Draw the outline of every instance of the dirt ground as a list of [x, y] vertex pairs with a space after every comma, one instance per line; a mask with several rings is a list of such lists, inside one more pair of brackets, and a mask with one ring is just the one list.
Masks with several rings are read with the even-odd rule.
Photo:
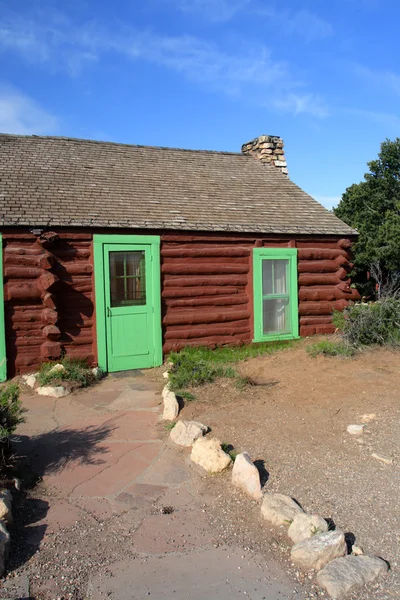
[[[195, 390], [196, 400], [186, 404], [180, 418], [198, 420], [212, 427], [212, 434], [225, 443], [231, 444], [237, 452], [247, 451], [264, 471], [266, 491], [285, 493], [295, 498], [307, 512], [315, 512], [330, 519], [367, 553], [380, 556], [391, 564], [390, 575], [353, 598], [363, 600], [400, 598], [400, 476], [400, 352], [383, 349], [368, 350], [352, 358], [320, 357], [312, 358], [306, 353], [304, 341], [294, 348], [269, 356], [248, 359], [237, 366], [241, 374], [250, 377], [255, 384], [242, 391], [237, 390], [232, 380], [223, 379]], [[261, 520], [259, 506], [229, 489], [229, 473], [223, 477], [210, 480], [210, 491], [215, 498], [213, 525], [224, 536], [236, 539], [248, 547], [262, 551], [264, 547], [277, 546], [277, 555], [285, 562], [288, 570], [302, 582], [305, 577], [290, 565], [289, 554], [290, 545], [283, 531], [269, 529]], [[365, 422], [364, 433], [358, 437], [348, 434], [347, 425]], [[388, 460], [387, 464], [373, 457], [373, 452]]]

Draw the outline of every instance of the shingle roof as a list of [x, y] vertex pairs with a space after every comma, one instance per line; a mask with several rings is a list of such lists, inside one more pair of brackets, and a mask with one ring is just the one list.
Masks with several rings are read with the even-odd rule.
[[242, 154], [139, 146], [56, 137], [21, 136], [2, 134], [0, 138], [0, 224], [27, 226], [79, 226], [251, 232], [355, 235], [354, 231], [304, 192], [277, 169]]

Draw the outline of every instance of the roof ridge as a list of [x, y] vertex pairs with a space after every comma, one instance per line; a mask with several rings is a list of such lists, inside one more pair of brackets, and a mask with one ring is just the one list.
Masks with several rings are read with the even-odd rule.
[[66, 141], [93, 144], [116, 146], [145, 149], [164, 150], [170, 150], [183, 152], [225, 155], [230, 155], [239, 156], [248, 159], [249, 157], [241, 152], [237, 152], [222, 150], [196, 149], [164, 146], [158, 146], [138, 144], [131, 144], [120, 142], [82, 138], [77, 138], [66, 136], [50, 136], [30, 134], [32, 135], [22, 134], [0, 133], [0, 138], [21, 138], [32, 139], [55, 140], [55, 141], [62, 140]]

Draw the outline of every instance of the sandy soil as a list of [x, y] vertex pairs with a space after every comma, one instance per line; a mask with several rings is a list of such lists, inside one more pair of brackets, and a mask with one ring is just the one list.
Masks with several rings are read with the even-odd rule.
[[[265, 470], [266, 490], [288, 494], [297, 499], [307, 512], [316, 512], [334, 521], [337, 527], [354, 536], [357, 544], [367, 553], [379, 555], [391, 564], [390, 576], [353, 598], [382, 600], [400, 597], [400, 480], [399, 476], [400, 440], [400, 353], [388, 350], [370, 350], [349, 359], [318, 357], [313, 359], [305, 351], [306, 340], [298, 346], [272, 356], [249, 359], [237, 365], [241, 374], [250, 377], [255, 384], [239, 392], [231, 380], [222, 380], [195, 390], [197, 400], [187, 404], [180, 416], [185, 419], [196, 419], [211, 426], [213, 434], [223, 442], [232, 444], [237, 452], [246, 450]], [[215, 497], [214, 525], [250, 547], [277, 546], [279, 554], [290, 570], [288, 541], [283, 531], [269, 529], [260, 519], [258, 505], [229, 490], [229, 476], [210, 481], [210, 490]], [[348, 425], [361, 423], [366, 420], [363, 436], [355, 437], [346, 432]], [[373, 452], [387, 459], [392, 463], [386, 464], [373, 457]], [[293, 568], [292, 572], [301, 581], [305, 577]]]

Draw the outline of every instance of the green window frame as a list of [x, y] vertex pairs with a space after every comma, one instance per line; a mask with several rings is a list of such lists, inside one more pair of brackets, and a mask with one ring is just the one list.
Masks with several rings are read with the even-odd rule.
[[[299, 338], [298, 294], [297, 249], [291, 248], [253, 248], [253, 284], [254, 306], [254, 342], [294, 339]], [[264, 333], [263, 310], [264, 301], [281, 299], [288, 300], [288, 307], [286, 311], [286, 318], [288, 322], [288, 328], [282, 332], [278, 332]], [[286, 275], [286, 285], [284, 291], [274, 289], [274, 281], [272, 278], [271, 289], [268, 293], [263, 288], [263, 261], [276, 261], [278, 260], [288, 260], [288, 265]], [[275, 262], [271, 264], [271, 272], [273, 272]]]
[[7, 377], [7, 366], [6, 351], [5, 328], [4, 298], [4, 288], [3, 265], [3, 245], [2, 234], [0, 234], [0, 279], [1, 283], [0, 290], [0, 382], [6, 381]]

